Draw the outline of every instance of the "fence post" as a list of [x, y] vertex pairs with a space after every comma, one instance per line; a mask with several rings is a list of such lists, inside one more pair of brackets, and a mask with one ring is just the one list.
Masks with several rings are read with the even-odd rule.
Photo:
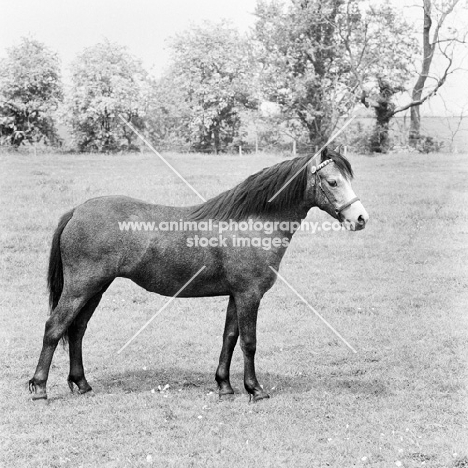
[[297, 140], [293, 139], [293, 154], [295, 157], [296, 153], [296, 141]]
[[242, 147], [243, 146], [239, 145], [239, 156], [242, 156]]
[[258, 154], [258, 135], [256, 131], [255, 136], [255, 153]]

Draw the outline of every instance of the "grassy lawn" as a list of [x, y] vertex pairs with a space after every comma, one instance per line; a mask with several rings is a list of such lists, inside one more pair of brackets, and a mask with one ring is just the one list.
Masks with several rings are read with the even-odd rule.
[[[109, 194], [124, 194], [161, 204], [180, 205], [196, 204], [197, 198], [156, 157], [149, 155], [82, 155], [0, 155], [0, 238], [1, 246], [0, 345], [1, 373], [0, 466], [130, 467], [134, 466], [273, 467], [468, 467], [467, 388], [468, 306], [468, 167], [466, 155], [391, 155], [375, 157], [351, 156], [357, 177], [354, 187], [372, 218], [363, 232], [298, 232], [282, 263], [281, 274], [331, 322], [359, 352], [354, 355], [279, 281], [265, 296], [260, 309], [257, 360], [258, 378], [273, 398], [252, 406], [243, 390], [241, 351], [236, 347], [232, 369], [232, 381], [239, 395], [231, 402], [218, 402], [214, 379], [228, 298], [178, 299], [119, 356], [116, 352], [168, 299], [151, 294], [124, 280], [115, 280], [89, 324], [84, 345], [85, 370], [96, 395], [92, 397], [71, 394], [67, 387], [68, 353], [60, 347], [55, 356], [48, 385], [49, 405], [31, 402], [26, 385], [37, 364], [47, 312], [45, 273], [52, 233], [61, 214], [89, 198]], [[263, 167], [280, 161], [276, 156], [232, 156], [168, 155], [169, 160], [206, 197], [213, 196]], [[312, 209], [310, 220], [327, 220], [327, 215]]]

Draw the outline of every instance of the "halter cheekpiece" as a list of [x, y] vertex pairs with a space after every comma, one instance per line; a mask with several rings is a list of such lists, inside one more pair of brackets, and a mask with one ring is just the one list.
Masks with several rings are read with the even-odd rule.
[[[331, 159], [327, 159], [321, 163], [316, 166], [312, 166], [311, 171], [312, 174], [316, 174], [316, 177], [318, 181], [318, 186], [332, 206], [334, 205], [330, 199], [328, 195], [322, 186], [321, 178], [318, 173], [319, 171], [329, 164], [334, 161]], [[357, 197], [355, 197], [350, 200], [339, 207], [335, 208], [335, 212], [339, 218], [342, 211], [349, 207], [354, 203], [361, 200]]]

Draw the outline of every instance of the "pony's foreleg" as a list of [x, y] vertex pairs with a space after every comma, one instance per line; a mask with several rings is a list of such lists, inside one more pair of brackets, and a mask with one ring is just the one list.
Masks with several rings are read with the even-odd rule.
[[265, 398], [269, 398], [269, 395], [263, 390], [258, 381], [256, 376], [254, 359], [256, 351], [256, 333], [257, 317], [261, 296], [255, 293], [243, 293], [235, 296], [236, 307], [237, 311], [240, 337], [240, 343], [244, 358], [244, 386], [255, 402]]
[[47, 399], [46, 384], [54, 352], [60, 339], [63, 336], [85, 302], [87, 298], [83, 297], [75, 297], [62, 294], [59, 302], [49, 318], [46, 322], [42, 349], [34, 376], [29, 382], [29, 391], [33, 393], [32, 400]]
[[219, 364], [217, 369], [215, 378], [219, 388], [219, 397], [222, 398], [234, 394], [234, 391], [230, 382], [230, 368], [233, 352], [237, 342], [239, 334], [238, 320], [235, 302], [233, 297], [231, 296], [229, 300], [226, 316], [225, 326], [223, 336], [223, 344], [219, 360]]
[[90, 299], [75, 318], [68, 330], [70, 369], [68, 380], [68, 384], [72, 393], [74, 383], [78, 388], [79, 393], [83, 394], [92, 390], [85, 377], [83, 364], [82, 351], [82, 342], [88, 323], [99, 303], [102, 297], [103, 291]]

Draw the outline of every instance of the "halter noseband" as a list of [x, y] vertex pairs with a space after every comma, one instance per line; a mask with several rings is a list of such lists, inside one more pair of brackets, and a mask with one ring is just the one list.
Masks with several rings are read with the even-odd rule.
[[[328, 195], [322, 186], [321, 179], [318, 173], [324, 167], [333, 162], [333, 159], [329, 159], [315, 166], [312, 166], [311, 170], [312, 174], [315, 174], [318, 181], [318, 183], [316, 183], [327, 199], [332, 206], [334, 206], [333, 202], [330, 199]], [[358, 197], [355, 197], [350, 200], [339, 207], [334, 209], [336, 214], [340, 219], [341, 212], [350, 206], [354, 203], [360, 200]]]

